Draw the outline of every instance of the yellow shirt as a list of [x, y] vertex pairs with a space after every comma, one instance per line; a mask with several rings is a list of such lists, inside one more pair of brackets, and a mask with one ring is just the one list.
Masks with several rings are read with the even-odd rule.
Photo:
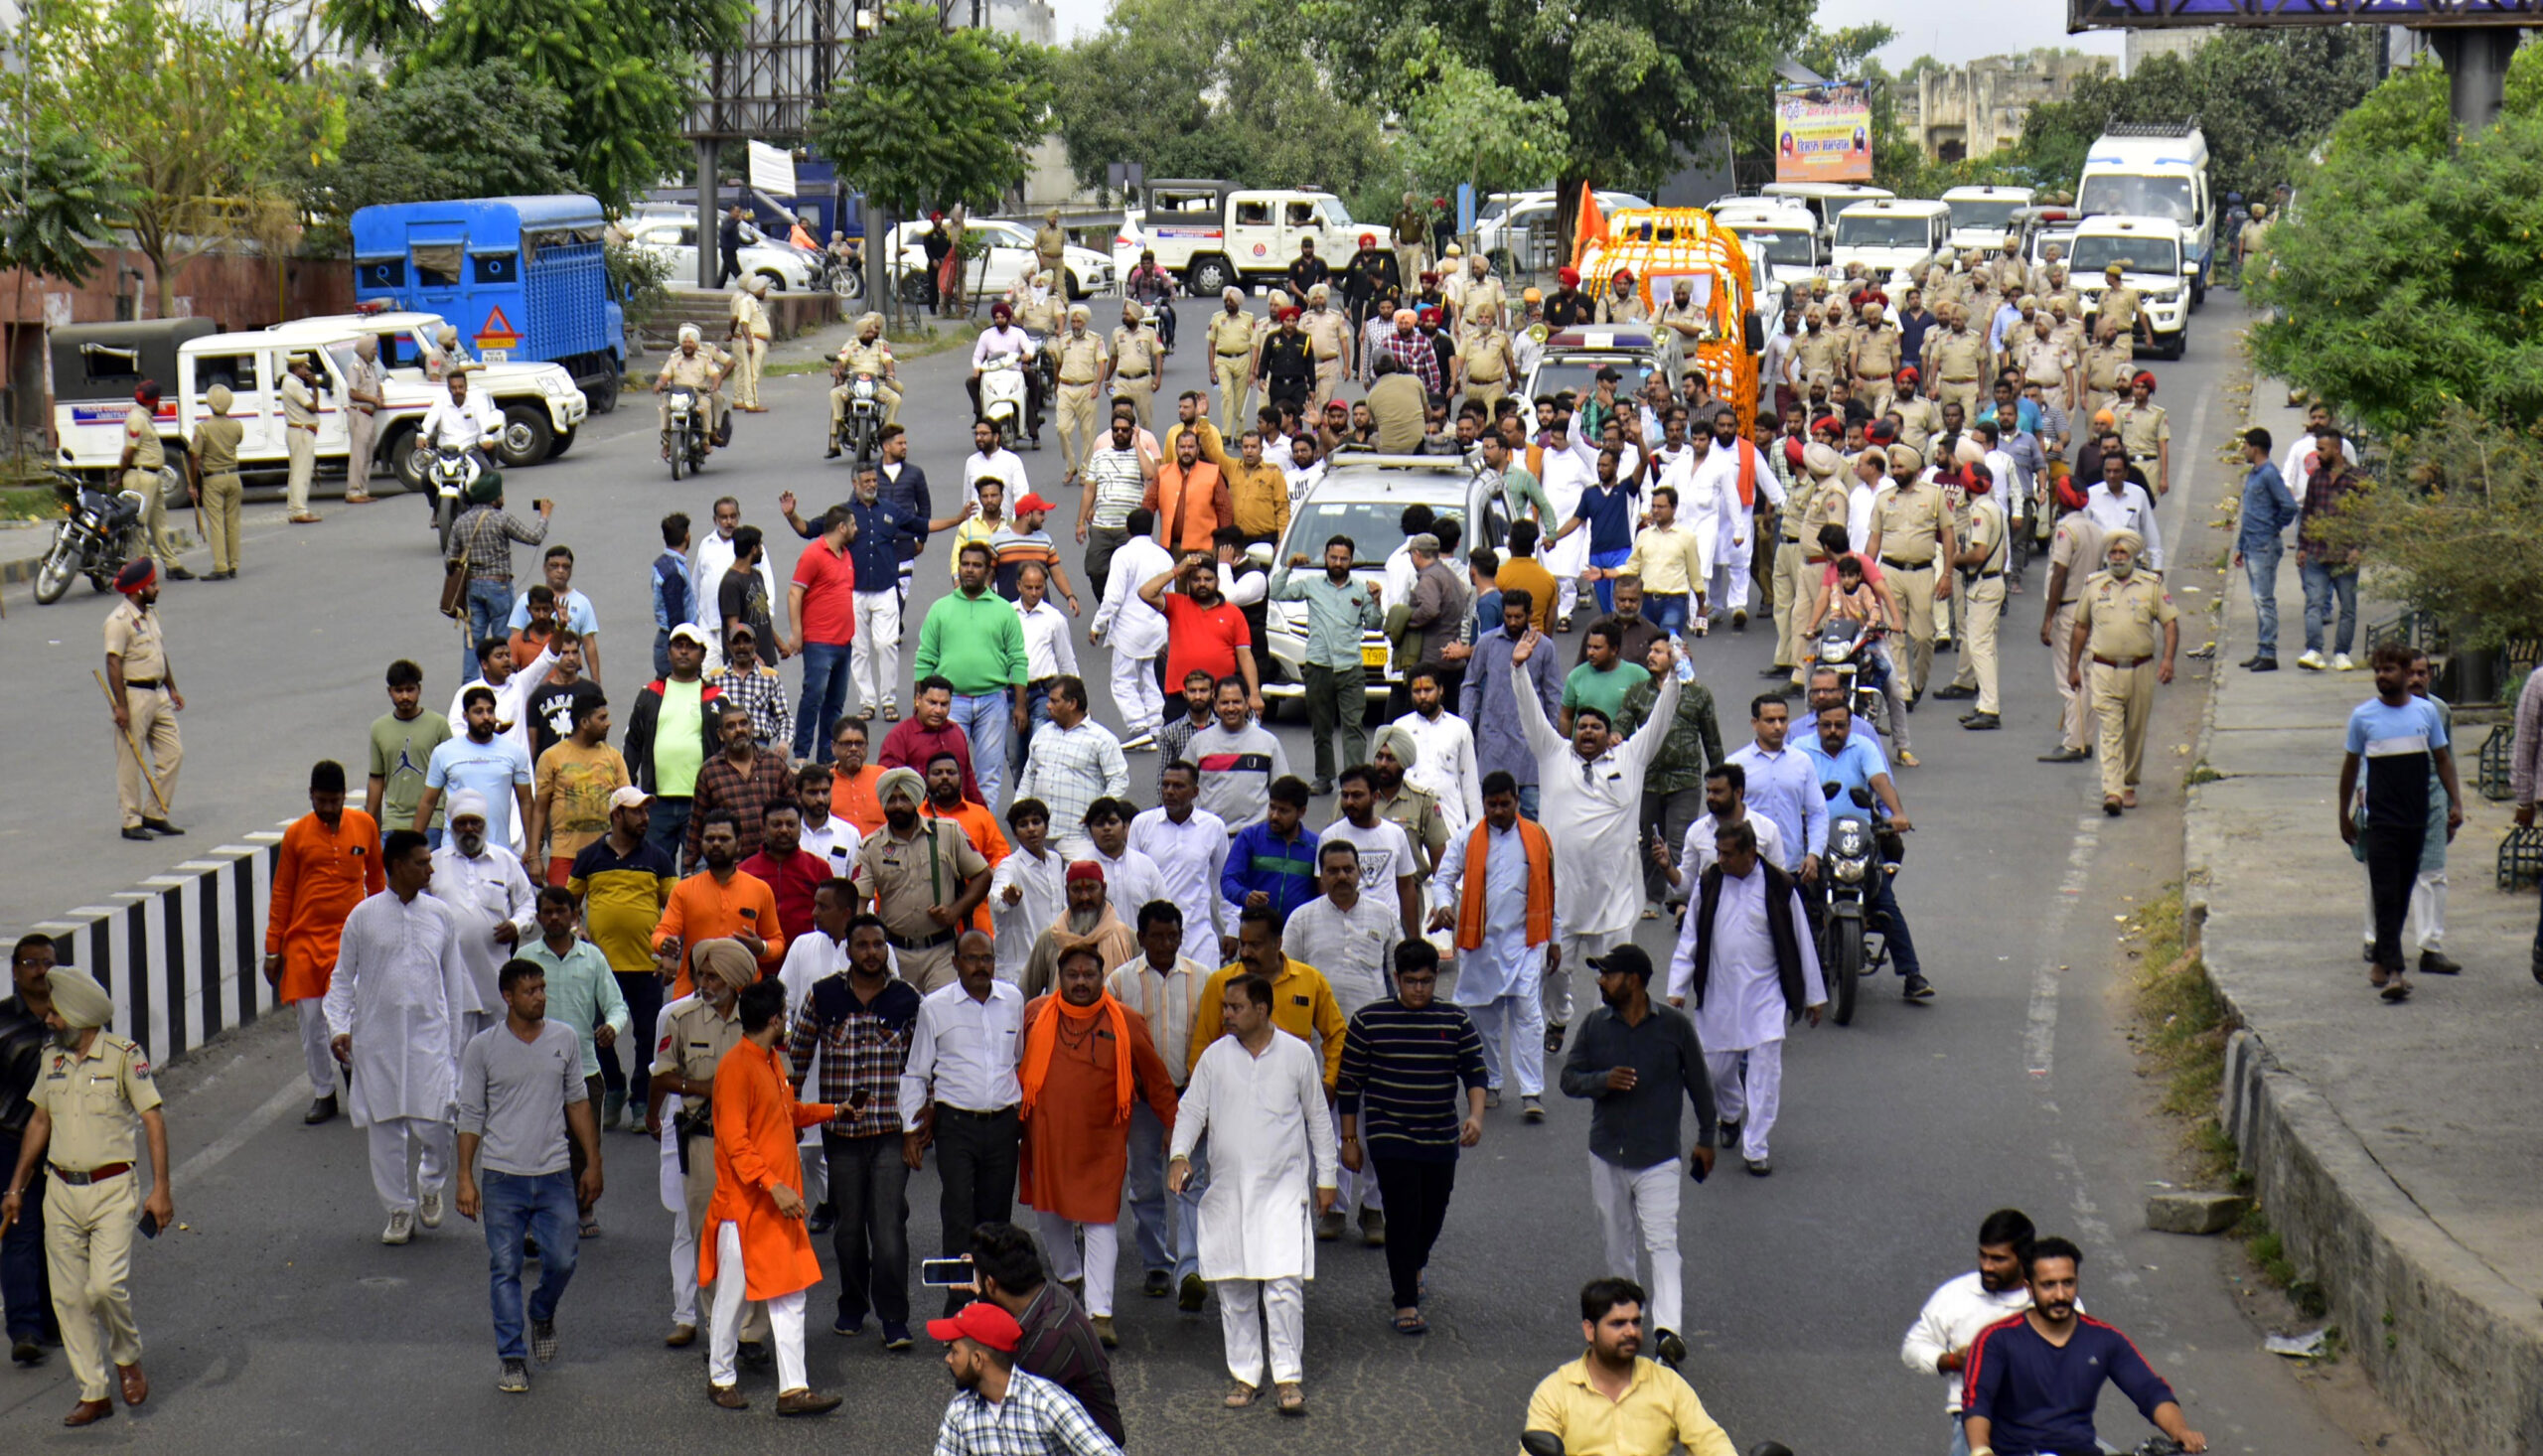
[[136, 1160], [135, 1122], [138, 1114], [162, 1105], [146, 1056], [136, 1044], [100, 1028], [85, 1054], [63, 1047], [47, 1047], [32, 1099], [52, 1120], [46, 1161], [75, 1173]]
[[1700, 538], [1691, 527], [1674, 523], [1670, 527], [1648, 526], [1638, 533], [1621, 571], [1638, 576], [1647, 595], [1674, 596], [1690, 593], [1696, 574], [1703, 570]]
[[[1328, 983], [1318, 970], [1293, 959], [1286, 959], [1281, 973], [1272, 983], [1272, 1019], [1276, 1028], [1320, 1048], [1325, 1086], [1329, 1092], [1337, 1082], [1346, 1025]], [[1241, 961], [1214, 971], [1195, 1000], [1187, 1068], [1196, 1067], [1203, 1052], [1224, 1034], [1224, 993], [1229, 980], [1251, 968]]]
[[1736, 1456], [1733, 1445], [1682, 1377], [1649, 1359], [1636, 1358], [1633, 1379], [1620, 1399], [1611, 1400], [1590, 1383], [1587, 1354], [1558, 1369], [1541, 1382], [1530, 1400], [1524, 1429], [1546, 1431], [1562, 1438], [1567, 1456], [1645, 1456], [1683, 1445], [1691, 1456]]

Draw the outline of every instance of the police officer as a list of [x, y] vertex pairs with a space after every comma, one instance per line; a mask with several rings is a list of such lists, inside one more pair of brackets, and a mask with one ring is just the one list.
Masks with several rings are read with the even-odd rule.
[[1095, 442], [1098, 395], [1109, 359], [1102, 337], [1090, 330], [1091, 308], [1081, 303], [1068, 307], [1066, 331], [1052, 336], [1045, 348], [1052, 358], [1057, 381], [1058, 426], [1066, 472], [1063, 485], [1074, 484], [1080, 479]]
[[1969, 328], [1980, 304], [1975, 299], [1968, 305], [1956, 305], [1947, 317], [1947, 328], [1932, 345], [1934, 369], [1937, 380], [1936, 399], [1939, 404], [1961, 403], [1965, 413], [1974, 410], [1989, 358], [1985, 338]]
[[[116, 730], [117, 776], [123, 839], [145, 841], [153, 834], [183, 834], [167, 817], [183, 753], [175, 715], [185, 707], [164, 649], [160, 617], [151, 610], [160, 596], [155, 565], [147, 558], [126, 564], [116, 579], [116, 590], [125, 597], [104, 622], [105, 672]], [[146, 770], [139, 756], [145, 745], [156, 771]]]
[[1320, 416], [1326, 401], [1334, 398], [1342, 381], [1355, 375], [1350, 364], [1353, 350], [1353, 326], [1345, 314], [1330, 307], [1330, 292], [1328, 284], [1319, 283], [1307, 290], [1308, 308], [1301, 321], [1302, 331], [1307, 335], [1314, 358], [1314, 381], [1310, 403], [1311, 413]]
[[766, 275], [754, 273], [743, 279], [731, 298], [729, 337], [738, 367], [733, 405], [745, 412], [765, 412], [757, 390], [772, 331], [762, 300], [769, 286]]
[[195, 473], [194, 490], [197, 501], [206, 508], [205, 522], [214, 558], [214, 569], [203, 577], [206, 581], [235, 579], [240, 558], [240, 507], [242, 492], [238, 458], [244, 427], [228, 413], [234, 401], [228, 385], [216, 383], [205, 394], [208, 415], [197, 424], [188, 456], [189, 469]]
[[1454, 362], [1452, 390], [1462, 390], [1469, 399], [1480, 400], [1488, 411], [1510, 389], [1516, 368], [1515, 353], [1509, 336], [1500, 328], [1497, 308], [1484, 308], [1475, 317], [1476, 326], [1459, 347]]
[[1890, 407], [1894, 377], [1901, 364], [1902, 347], [1898, 328], [1883, 318], [1883, 306], [1875, 300], [1864, 304], [1862, 324], [1853, 337], [1851, 354], [1855, 393], [1866, 401], [1875, 417], [1887, 412]]
[[1841, 338], [1827, 330], [1827, 309], [1815, 303], [1803, 309], [1804, 332], [1795, 348], [1803, 385], [1828, 384], [1839, 376]]
[[1033, 238], [1037, 272], [1056, 279], [1064, 276], [1067, 235], [1060, 222], [1061, 213], [1058, 208], [1047, 210], [1043, 225], [1036, 229]]
[[[718, 391], [723, 374], [714, 358], [703, 349], [699, 330], [693, 325], [682, 324], [678, 330], [676, 349], [667, 358], [654, 385], [654, 392], [662, 395], [673, 386], [691, 388], [702, 402], [709, 399]], [[671, 447], [668, 429], [668, 401], [657, 407], [664, 458], [668, 461]]]
[[123, 444], [119, 464], [122, 490], [137, 493], [144, 502], [143, 518], [151, 553], [174, 579], [191, 579], [192, 573], [178, 562], [175, 546], [167, 531], [161, 475], [165, 462], [164, 444], [156, 428], [156, 413], [163, 394], [157, 381], [146, 379], [135, 389], [135, 402], [125, 415]]
[[[124, 1402], [134, 1407], [146, 1401], [149, 1389], [127, 1284], [133, 1235], [141, 1224], [151, 1233], [174, 1222], [166, 1128], [148, 1059], [135, 1043], [104, 1030], [114, 1003], [94, 979], [75, 969], [55, 966], [47, 974], [54, 1045], [45, 1053], [20, 1150], [0, 1204], [0, 1238], [21, 1217], [40, 1162], [49, 1166], [42, 1207], [54, 1307], [81, 1396], [63, 1424], [79, 1428], [113, 1414], [106, 1361], [111, 1358]], [[139, 1194], [133, 1126], [136, 1117], [147, 1135], [154, 1186], [146, 1198]]]
[[2102, 323], [2112, 325], [2134, 343], [2142, 332], [2139, 326], [2143, 305], [2142, 295], [2124, 284], [2125, 265], [2115, 260], [2105, 269], [2106, 287], [2097, 304], [2099, 318]]
[[2075, 396], [2074, 386], [2079, 361], [2065, 339], [2058, 333], [2056, 317], [2045, 307], [2033, 314], [2029, 331], [2013, 347], [2018, 365], [2025, 384], [2039, 384], [2045, 401], [2064, 411]]
[[855, 337], [841, 347], [830, 371], [835, 385], [829, 392], [831, 432], [825, 459], [840, 455], [839, 438], [855, 375], [867, 375], [875, 379], [876, 395], [884, 404], [884, 425], [895, 423], [902, 396], [892, 385], [896, 380], [895, 360], [883, 337], [884, 317], [878, 312], [868, 312], [857, 320]]
[[[18, 941], [12, 957], [12, 996], [0, 1002], [0, 1171], [16, 1169], [34, 1104], [33, 1097], [53, 1036], [47, 1020], [52, 1008], [48, 976], [55, 963], [55, 945], [49, 937], [31, 934]], [[45, 1257], [41, 1189], [30, 1184], [28, 1205], [18, 1223], [0, 1235], [0, 1305], [5, 1305], [12, 1359], [21, 1366], [35, 1367], [47, 1360], [47, 1347], [61, 1344], [59, 1324], [53, 1309]], [[32, 1177], [42, 1180], [41, 1168]]]
[[2087, 417], [2114, 406], [2128, 387], [2128, 379], [2133, 367], [2133, 346], [2121, 338], [2119, 325], [2104, 317], [2094, 329], [2098, 343], [2084, 354], [2082, 362], [2083, 397], [2080, 413]]
[[2130, 380], [2130, 395], [2112, 406], [2113, 417], [2129, 459], [2151, 483], [2158, 500], [2168, 493], [2170, 432], [2167, 409], [2152, 402], [2158, 383], [2151, 371], [2138, 370]]
[[1894, 391], [1885, 412], [1895, 415], [1899, 421], [1899, 441], [1922, 453], [1930, 448], [1932, 438], [1941, 431], [1943, 424], [1942, 412], [1936, 403], [1918, 392], [1921, 375], [1914, 366], [1903, 366], [1896, 371]]
[[315, 363], [307, 354], [293, 354], [280, 389], [288, 463], [287, 482], [288, 521], [311, 524], [321, 519], [308, 507], [315, 467], [315, 448], [319, 426], [319, 396], [315, 383]]
[[1876, 494], [1865, 551], [1876, 558], [1902, 612], [1909, 641], [1907, 693], [1910, 703], [1925, 690], [1934, 655], [1935, 603], [1950, 597], [1951, 579], [1938, 574], [1939, 563], [1958, 554], [1949, 509], [1941, 490], [1924, 475], [1922, 453], [1904, 445], [1892, 445], [1887, 452], [1892, 483]]
[[[704, 1217], [714, 1190], [714, 1138], [711, 1100], [717, 1065], [743, 1037], [736, 1006], [740, 989], [759, 980], [756, 958], [739, 942], [723, 939], [700, 942], [687, 956], [695, 978], [694, 993], [672, 1006], [650, 1073], [646, 1133], [660, 1138], [665, 1095], [678, 1093], [683, 1103], [675, 1121], [675, 1143], [689, 1233], [696, 1238], [713, 1237]], [[766, 1363], [768, 1319], [764, 1303], [748, 1305], [740, 1334], [746, 1359]], [[657, 964], [668, 974], [675, 973], [680, 961], [682, 943], [674, 936], [657, 951]], [[679, 1325], [666, 1343], [677, 1348], [693, 1342], [695, 1328]]]
[[1260, 341], [1251, 383], [1261, 383], [1268, 403], [1276, 404], [1287, 403], [1303, 411], [1309, 397], [1313, 378], [1312, 345], [1298, 325], [1299, 311], [1293, 305], [1275, 308], [1276, 327]]
[[[2107, 532], [2102, 543], [2106, 568], [2089, 579], [2076, 613], [2074, 632], [2067, 647], [2069, 684], [2082, 689], [2089, 658], [2091, 709], [2097, 718], [2104, 813], [2113, 816], [2136, 806], [2146, 729], [2152, 713], [2155, 685], [2172, 681], [2178, 638], [2176, 613], [2158, 577], [2137, 567], [2143, 539], [2133, 530], [2122, 528]], [[2162, 628], [2159, 662], [2155, 629]]]
[[1959, 720], [1964, 729], [1985, 731], [2000, 728], [1999, 629], [2006, 593], [2005, 575], [2009, 556], [2010, 530], [2004, 507], [1997, 498], [1996, 480], [1983, 459], [1963, 462], [1958, 474], [1968, 500], [1969, 531], [1952, 560], [1960, 574], [1962, 635], [1967, 649], [1953, 681], [1937, 697], [1976, 697], [1975, 710]]
[[1114, 399], [1126, 399], [1132, 404], [1139, 430], [1151, 428], [1156, 381], [1163, 364], [1164, 347], [1156, 331], [1148, 325], [1146, 312], [1137, 301], [1124, 299], [1121, 325], [1111, 335], [1111, 356], [1107, 368], [1107, 379], [1099, 391]]
[[1250, 374], [1255, 343], [1256, 319], [1244, 310], [1244, 292], [1231, 285], [1222, 291], [1223, 310], [1210, 318], [1205, 338], [1213, 359], [1219, 390], [1219, 431], [1231, 435], [1241, 426], [1250, 388]]

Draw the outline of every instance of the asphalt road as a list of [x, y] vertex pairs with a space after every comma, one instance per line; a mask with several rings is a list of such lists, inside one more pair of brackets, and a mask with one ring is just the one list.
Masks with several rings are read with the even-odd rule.
[[[1921, 767], [1901, 784], [1917, 824], [1900, 890], [1941, 999], [1912, 1009], [1878, 983], [1852, 1028], [1795, 1031], [1771, 1180], [1725, 1171], [1684, 1199], [1690, 1379], [1741, 1447], [1771, 1436], [1810, 1456], [1943, 1450], [1940, 1383], [1899, 1366], [1898, 1338], [1933, 1285], [1968, 1267], [1978, 1220], [2009, 1203], [2085, 1247], [2085, 1303], [2133, 1334], [2222, 1452], [2362, 1450], [2270, 1355], [2234, 1289], [2241, 1257], [2231, 1244], [2144, 1233], [2139, 1204], [2170, 1167], [2177, 1133], [2153, 1121], [2127, 1046], [2113, 924], [2178, 874], [2180, 770], [2207, 668], [2193, 661], [2161, 697], [2143, 810], [2105, 821], [2091, 768], [2036, 765], [2052, 734], [2034, 576], [2009, 615], [2006, 732], [1964, 737], [1943, 704], [1918, 715]], [[816, 1294], [812, 1376], [848, 1402], [818, 1434], [780, 1428], [762, 1378], [747, 1414], [707, 1406], [696, 1352], [665, 1352], [667, 1229], [649, 1143], [610, 1136], [604, 1238], [588, 1243], [561, 1317], [565, 1354], [523, 1400], [498, 1394], [476, 1231], [458, 1220], [400, 1249], [380, 1247], [361, 1134], [344, 1123], [306, 1130], [294, 1039], [269, 1022], [168, 1073], [181, 1228], [136, 1253], [136, 1288], [155, 1393], [145, 1411], [75, 1437], [54, 1425], [74, 1397], [64, 1361], [0, 1375], [0, 1428], [29, 1443], [148, 1443], [208, 1455], [359, 1440], [377, 1449], [774, 1450], [844, 1440], [873, 1453], [928, 1450], [948, 1386], [930, 1346], [900, 1357], [826, 1333], [828, 1298]], [[1512, 1449], [1530, 1389], [1577, 1349], [1574, 1291], [1601, 1269], [1583, 1163], [1584, 1107], [1555, 1095], [1546, 1125], [1521, 1124], [1513, 1097], [1468, 1156], [1432, 1272], [1431, 1335], [1414, 1342], [1390, 1331], [1382, 1254], [1327, 1244], [1307, 1300], [1307, 1421], [1217, 1408], [1225, 1376], [1216, 1324], [1123, 1291], [1116, 1377], [1138, 1449], [1494, 1454]], [[312, 758], [359, 760], [386, 659], [408, 655], [426, 665], [429, 704], [448, 693], [458, 642], [430, 609], [439, 575], [417, 504], [394, 500], [292, 528], [275, 505], [250, 506], [243, 579], [168, 590], [171, 650], [192, 704], [177, 814], [198, 847], [294, 813]], [[181, 855], [114, 839], [109, 743], [88, 681], [105, 603], [77, 595], [49, 610], [11, 599], [0, 730], [14, 811], [0, 819], [0, 918], [18, 925], [124, 886]], [[660, 514], [736, 493], [749, 519], [774, 527], [782, 488], [815, 507], [845, 494], [846, 471], [822, 463], [819, 380], [791, 377], [695, 482], [671, 483], [641, 403], [594, 424], [566, 459], [516, 478], [516, 496], [550, 495], [602, 621], [604, 681], [624, 694], [648, 662], [646, 576]], [[2160, 367], [2180, 451], [2167, 533], [2195, 538], [2226, 476], [2213, 448], [2239, 417], [2219, 391], [2237, 301], [2222, 295], [2200, 314], [2188, 360]], [[940, 357], [906, 370], [917, 458], [940, 483], [955, 480], [965, 439], [959, 361]], [[1698, 667], [1722, 701], [1743, 704], [1772, 646], [1755, 630], [1704, 644]], [[2194, 648], [2215, 573], [2183, 569], [2174, 578]], [[911, 1185], [913, 1243], [937, 1241], [933, 1170]], [[2104, 1401], [2104, 1436], [2132, 1444], [2150, 1432], [2116, 1399]], [[1045, 494], [1058, 473], [1053, 447], [1026, 462]], [[1102, 702], [1103, 654], [1080, 643], [1080, 659]], [[2179, 560], [2214, 563], [2218, 547], [2181, 540]], [[1200, 371], [1187, 349], [1167, 382], [1188, 387]], [[1303, 730], [1282, 726], [1294, 761], [1304, 762]]]

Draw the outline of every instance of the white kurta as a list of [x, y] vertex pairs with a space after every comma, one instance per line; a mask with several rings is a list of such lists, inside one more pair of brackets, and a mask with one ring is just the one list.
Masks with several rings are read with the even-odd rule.
[[1324, 976], [1346, 1021], [1362, 1008], [1391, 994], [1395, 952], [1402, 940], [1402, 919], [1391, 883], [1383, 895], [1362, 891], [1349, 911], [1342, 910], [1330, 897], [1320, 897], [1294, 910], [1282, 931], [1285, 954], [1318, 970]]
[[[1540, 482], [1554, 514], [1546, 524], [1544, 539], [1548, 540], [1573, 517], [1585, 490], [1597, 482], [1597, 452], [1574, 433], [1566, 449], [1547, 448], [1542, 457], [1543, 477]], [[1589, 564], [1589, 530], [1585, 525], [1563, 540], [1541, 548], [1540, 558], [1547, 571], [1559, 581], [1579, 577]]]
[[459, 935], [451, 909], [427, 892], [407, 902], [384, 890], [366, 898], [350, 913], [342, 933], [338, 962], [324, 1004], [331, 1035], [352, 1036], [349, 1109], [354, 1125], [367, 1127], [393, 1118], [451, 1121], [463, 1038], [461, 1016], [482, 1009], [458, 949]]
[[[1748, 1050], [1784, 1038], [1791, 1014], [1781, 987], [1765, 903], [1766, 876], [1760, 867], [1743, 879], [1723, 873], [1717, 907], [1706, 995], [1702, 1005], [1688, 1007], [1702, 1047], [1710, 1054]], [[1691, 906], [1668, 971], [1668, 995], [1678, 997], [1689, 995], [1700, 917], [1701, 887], [1691, 893]], [[1797, 889], [1789, 906], [1803, 970], [1804, 1005], [1824, 1004], [1827, 991]]]
[[[1449, 1000], [1464, 1007], [1484, 1006], [1503, 996], [1537, 996], [1547, 945], [1529, 946], [1527, 939], [1527, 871], [1525, 847], [1516, 828], [1494, 831], [1487, 826], [1482, 944], [1476, 948], [1459, 952], [1457, 977]], [[1443, 854], [1432, 887], [1439, 903], [1452, 909], [1462, 904], [1468, 835], [1453, 836]], [[1557, 888], [1551, 943], [1559, 943], [1567, 930], [1562, 909], [1563, 850], [1555, 846]]]
[[[1569, 739], [1555, 731], [1524, 672], [1511, 674], [1522, 729], [1540, 768], [1540, 820], [1550, 836], [1556, 856], [1556, 908], [1568, 934], [1575, 936], [1628, 935], [1638, 923], [1642, 905], [1640, 818], [1641, 798], [1649, 764], [1659, 751], [1674, 717], [1681, 686], [1675, 673], [1666, 674], [1649, 716], [1633, 736], [1584, 764]], [[1551, 650], [1551, 642], [1540, 642], [1537, 651]]]
[[1452, 838], [1465, 834], [1482, 816], [1480, 778], [1471, 727], [1446, 704], [1436, 718], [1426, 719], [1417, 710], [1395, 720], [1393, 726], [1404, 729], [1414, 740], [1418, 761], [1404, 771], [1405, 781], [1434, 796]]
[[[1692, 903], [1697, 895], [1701, 874], [1718, 861], [1719, 824], [1715, 815], [1709, 812], [1690, 824], [1682, 843], [1679, 859], [1679, 871], [1683, 882], [1676, 890]], [[1744, 819], [1752, 828], [1760, 857], [1780, 867], [1789, 863], [1784, 854], [1782, 832], [1773, 820], [1759, 813], [1746, 813]]]
[[[1183, 954], [1212, 967], [1225, 963], [1218, 940], [1223, 931], [1233, 937], [1236, 927], [1234, 908], [1227, 906], [1220, 887], [1230, 836], [1223, 818], [1195, 806], [1184, 821], [1176, 824], [1162, 805], [1143, 810], [1130, 821], [1130, 847], [1145, 855], [1156, 865], [1164, 898], [1178, 906], [1184, 915]], [[1136, 910], [1127, 919], [1136, 931]]]
[[1262, 1056], [1254, 1056], [1235, 1035], [1224, 1036], [1203, 1052], [1180, 1101], [1173, 1131], [1172, 1156], [1188, 1158], [1205, 1132], [1209, 1137], [1209, 1170], [1198, 1213], [1198, 1259], [1204, 1280], [1313, 1278], [1312, 1189], [1338, 1189], [1337, 1140], [1323, 1091], [1321, 1059], [1304, 1041], [1276, 1029]]
[[[490, 842], [482, 855], [473, 860], [461, 854], [454, 839], [446, 839], [443, 847], [432, 852], [433, 876], [430, 893], [447, 908], [457, 931], [459, 954], [475, 988], [477, 1007], [497, 1015], [505, 1005], [499, 987], [500, 967], [517, 953], [516, 946], [529, 944], [539, 936], [535, 915], [536, 893], [518, 856]], [[495, 939], [496, 926], [511, 923], [520, 934], [515, 946], [506, 946]]]
[[[1036, 938], [1066, 911], [1065, 859], [1047, 845], [1040, 860], [1018, 848], [994, 867], [987, 899], [992, 919], [996, 977], [1018, 985]], [[1012, 905], [1007, 903], [1006, 890], [1013, 885], [1021, 897]]]
[[[1125, 844], [1121, 857], [1116, 860], [1095, 847], [1088, 856], [1104, 870], [1108, 899], [1116, 908], [1124, 924], [1135, 930], [1138, 910], [1152, 900], [1167, 898], [1164, 876], [1156, 862], [1136, 847]], [[1187, 921], [1193, 913], [1191, 906], [1185, 906]]]

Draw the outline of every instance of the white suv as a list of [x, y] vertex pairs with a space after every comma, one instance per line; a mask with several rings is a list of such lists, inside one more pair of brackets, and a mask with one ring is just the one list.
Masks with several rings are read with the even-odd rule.
[[2106, 269], [2114, 261], [2122, 263], [2124, 283], [2140, 293], [2155, 349], [2166, 359], [2179, 360], [2184, 352], [2192, 287], [2200, 269], [2187, 255], [2187, 232], [2174, 221], [2153, 218], [2097, 217], [2081, 221], [2068, 244], [2069, 279], [2088, 313], [2095, 312], [2108, 283]]
[[[1470, 525], [1458, 546], [1459, 556], [1479, 545], [1497, 545], [1507, 523], [1499, 521], [1499, 495], [1478, 486], [1479, 477], [1455, 455], [1384, 456], [1346, 451], [1334, 457], [1327, 474], [1293, 505], [1290, 522], [1270, 569], [1273, 575], [1294, 555], [1304, 554], [1312, 564], [1296, 570], [1320, 573], [1324, 542], [1336, 534], [1350, 536], [1356, 548], [1354, 579], [1360, 589], [1381, 578], [1386, 561], [1407, 539], [1400, 520], [1405, 508], [1418, 504], [1428, 506], [1438, 517], [1457, 519], [1462, 524], [1485, 518], [1484, 539], [1477, 539]], [[1301, 698], [1308, 609], [1303, 601], [1267, 603], [1266, 626], [1272, 671], [1262, 688], [1267, 699], [1275, 701]], [[1382, 700], [1403, 677], [1404, 664], [1394, 663], [1383, 632], [1366, 633], [1362, 650], [1368, 697]]]

